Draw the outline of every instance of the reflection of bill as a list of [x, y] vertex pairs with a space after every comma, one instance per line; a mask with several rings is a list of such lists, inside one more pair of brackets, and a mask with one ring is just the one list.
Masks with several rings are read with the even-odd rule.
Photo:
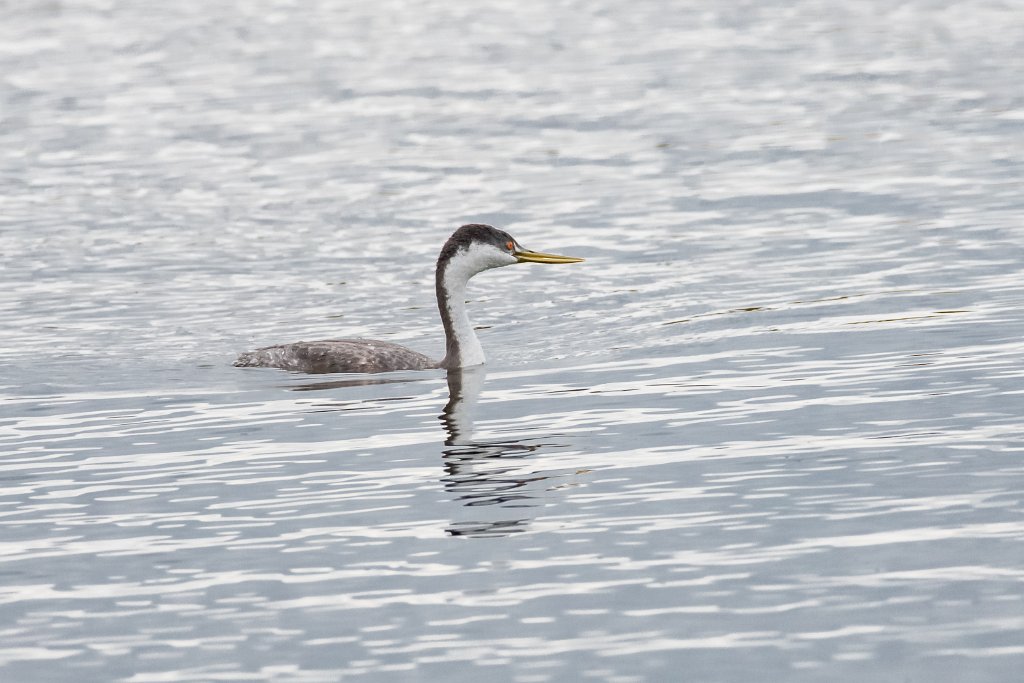
[[484, 368], [478, 367], [448, 370], [449, 400], [439, 418], [444, 426], [447, 436], [443, 453], [445, 475], [441, 480], [446, 490], [475, 513], [474, 520], [453, 521], [447, 531], [450, 535], [488, 537], [499, 536], [524, 531], [531, 520], [518, 514], [509, 520], [508, 511], [542, 506], [540, 497], [544, 489], [538, 490], [536, 485], [549, 477], [523, 471], [523, 460], [539, 448], [541, 444], [529, 445], [515, 441], [485, 442], [473, 440], [473, 418], [485, 377]]

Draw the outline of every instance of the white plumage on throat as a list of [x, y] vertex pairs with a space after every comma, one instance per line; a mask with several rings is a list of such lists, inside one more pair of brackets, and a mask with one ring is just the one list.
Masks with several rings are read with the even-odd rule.
[[[517, 263], [516, 257], [492, 244], [475, 242], [456, 251], [445, 266], [442, 279], [442, 291], [438, 292], [441, 303], [447, 311], [451, 327], [449, 333], [455, 342], [454, 347], [450, 347], [442, 364], [446, 367], [465, 367], [479, 365], [485, 362], [484, 352], [466, 310], [466, 292], [469, 279], [482, 271]], [[457, 358], [450, 357], [453, 352], [457, 353]]]

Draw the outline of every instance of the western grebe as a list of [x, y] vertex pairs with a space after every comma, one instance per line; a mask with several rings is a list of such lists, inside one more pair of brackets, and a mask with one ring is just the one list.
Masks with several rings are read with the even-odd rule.
[[362, 339], [346, 339], [291, 343], [266, 347], [242, 353], [233, 365], [240, 367], [270, 367], [309, 373], [368, 373], [439, 368], [449, 369], [479, 365], [485, 362], [483, 350], [467, 314], [465, 301], [467, 284], [470, 278], [485, 270], [525, 262], [558, 264], [580, 262], [585, 259], [526, 250], [508, 233], [488, 225], [470, 224], [458, 228], [445, 243], [438, 257], [435, 276], [436, 297], [446, 337], [446, 356], [439, 361], [391, 342]]

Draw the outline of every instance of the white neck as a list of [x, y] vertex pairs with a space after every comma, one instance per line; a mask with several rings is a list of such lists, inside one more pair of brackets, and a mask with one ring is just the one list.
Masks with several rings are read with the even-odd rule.
[[446, 334], [446, 355], [440, 366], [448, 369], [480, 365], [486, 361], [483, 350], [467, 314], [465, 302], [468, 281], [474, 275], [485, 270], [515, 263], [517, 259], [509, 253], [503, 251], [493, 245], [476, 243], [460, 248], [453, 253], [446, 253], [443, 249], [436, 274], [436, 292], [439, 309]]
[[445, 324], [447, 340], [447, 354], [442, 364], [445, 368], [466, 367], [483, 364], [485, 360], [483, 349], [468, 316], [465, 302], [467, 285], [469, 277], [459, 269], [450, 266], [442, 279], [444, 292], [438, 292], [439, 298], [438, 304], [446, 309], [448, 319]]

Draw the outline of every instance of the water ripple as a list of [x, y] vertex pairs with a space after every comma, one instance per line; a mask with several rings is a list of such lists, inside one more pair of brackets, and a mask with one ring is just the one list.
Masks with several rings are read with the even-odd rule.
[[[0, 6], [0, 366], [0, 676], [5, 680], [215, 681], [588, 680], [750, 680], [752, 671], [772, 680], [1015, 680], [1023, 662], [1021, 379], [1024, 375], [1020, 100], [1017, 16], [1007, 3], [797, 4], [742, 6], [487, 1], [473, 6], [310, 2], [298, 13], [285, 2], [137, 6], [117, 0]], [[230, 367], [234, 352], [266, 343], [343, 336], [379, 337], [441, 355], [431, 276], [437, 247], [456, 224], [481, 221], [508, 227], [526, 246], [586, 256], [579, 269], [511, 268], [479, 276], [468, 291], [489, 361], [485, 372], [315, 378]]]

